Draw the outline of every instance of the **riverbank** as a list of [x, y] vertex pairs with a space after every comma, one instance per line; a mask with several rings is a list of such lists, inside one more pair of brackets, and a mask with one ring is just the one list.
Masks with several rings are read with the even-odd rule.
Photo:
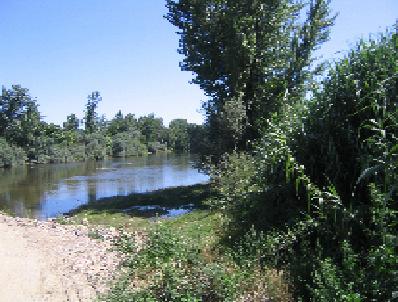
[[[0, 258], [2, 262], [0, 269], [0, 284], [5, 285], [0, 288], [0, 301], [40, 302], [45, 301], [57, 302], [72, 301], [93, 301], [98, 294], [104, 293], [110, 288], [117, 277], [119, 268], [124, 255], [111, 249], [112, 241], [120, 235], [116, 229], [105, 227], [92, 227], [81, 225], [62, 225], [54, 221], [39, 221], [30, 219], [14, 218], [0, 213]], [[93, 232], [101, 235], [102, 240], [93, 239]]]
[[[208, 185], [196, 185], [184, 187], [177, 187], [141, 194], [131, 194], [125, 197], [106, 198], [95, 203], [91, 203], [72, 211], [69, 215], [46, 221], [40, 221], [33, 219], [13, 217], [0, 212], [0, 258], [3, 264], [0, 268], [0, 284], [11, 284], [0, 289], [0, 301], [34, 301], [92, 301], [99, 296], [104, 296], [110, 288], [114, 288], [114, 283], [119, 281], [125, 270], [124, 261], [129, 255], [120, 251], [115, 251], [114, 243], [119, 242], [124, 232], [129, 238], [142, 243], [145, 234], [158, 225], [158, 221], [137, 216], [137, 211], [128, 210], [134, 205], [152, 205], [156, 204], [172, 207], [181, 207], [189, 203], [194, 204], [198, 208], [203, 208], [203, 202], [208, 196]], [[201, 226], [194, 222], [206, 220], [207, 232], [212, 229], [207, 220], [209, 216], [208, 211], [196, 209], [195, 213], [180, 216], [173, 220], [161, 219], [162, 223], [173, 228], [179, 228], [184, 227], [184, 232], [188, 234], [197, 233]]]
[[[250, 245], [232, 249], [222, 243], [225, 223], [222, 213], [208, 209], [205, 205], [211, 196], [208, 185], [196, 185], [192, 186], [170, 188], [148, 193], [103, 199], [95, 203], [90, 203], [71, 212], [67, 216], [51, 221], [38, 221], [0, 215], [0, 234], [9, 234], [0, 238], [0, 259], [6, 259], [7, 263], [0, 273], [5, 279], [0, 281], [12, 280], [13, 287], [0, 289], [0, 301], [93, 301], [97, 299], [108, 302], [149, 301], [164, 301], [164, 296], [168, 297], [165, 301], [272, 301], [292, 301], [287, 293], [287, 287], [283, 273], [260, 266], [256, 258], [244, 256], [245, 251]], [[196, 209], [189, 213], [171, 218], [149, 218], [137, 217], [137, 212], [127, 211], [135, 204], [148, 205], [158, 204], [163, 206], [180, 207], [190, 203], [196, 205]], [[19, 284], [29, 284], [23, 290], [16, 292]], [[29, 270], [30, 274], [24, 274], [25, 269]], [[29, 283], [26, 278], [34, 280]]]
[[[230, 301], [277, 301], [284, 302], [291, 301], [285, 276], [283, 272], [261, 266], [256, 255], [251, 254], [251, 246], [256, 243], [251, 239], [241, 246], [232, 248], [224, 244], [225, 216], [219, 211], [212, 211], [206, 206], [214, 195], [209, 184], [196, 184], [198, 185], [169, 188], [147, 193], [135, 194], [123, 197], [106, 198], [84, 205], [69, 213], [70, 217], [66, 218], [64, 223], [83, 223], [111, 225], [128, 231], [116, 242], [116, 247], [124, 255], [123, 272], [115, 285], [107, 295], [102, 296], [100, 301], [108, 302], [149, 301], [209, 301], [213, 302]], [[196, 207], [192, 212], [171, 218], [163, 218], [149, 214], [130, 210], [132, 206], [140, 205], [144, 206], [157, 205], [174, 208], [183, 207], [191, 203]], [[134, 236], [129, 235], [131, 230], [143, 229], [146, 236], [145, 244], [141, 246]]]

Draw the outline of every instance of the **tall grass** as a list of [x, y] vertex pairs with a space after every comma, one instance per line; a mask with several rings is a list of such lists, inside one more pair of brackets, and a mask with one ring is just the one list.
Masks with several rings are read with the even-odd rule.
[[367, 42], [362, 41], [343, 59], [331, 68], [320, 89], [316, 91], [310, 101], [301, 101], [282, 107], [282, 113], [273, 115], [261, 142], [258, 142], [255, 152], [249, 153], [231, 154], [225, 157], [223, 167], [214, 174], [220, 197], [214, 200], [213, 205], [224, 210], [228, 219], [226, 241], [233, 245], [243, 241], [246, 234], [254, 227], [256, 238], [262, 238], [252, 250], [265, 265], [273, 265], [288, 271], [295, 299], [306, 301], [391, 301], [398, 287], [397, 226], [397, 161], [398, 113], [397, 109], [398, 65], [398, 38], [396, 34], [387, 33]]

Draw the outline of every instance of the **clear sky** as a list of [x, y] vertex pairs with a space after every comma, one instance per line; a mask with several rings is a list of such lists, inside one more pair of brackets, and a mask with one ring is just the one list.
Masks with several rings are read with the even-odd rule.
[[[158, 116], [163, 117], [166, 125], [172, 118], [186, 118], [191, 122], [202, 123], [202, 116], [199, 112], [201, 101], [205, 99], [199, 88], [188, 83], [192, 76], [189, 72], [181, 72], [178, 64], [182, 57], [177, 54], [178, 40], [176, 29], [163, 18], [166, 11], [163, 0], [0, 0], [0, 27], [1, 35], [0, 58], [0, 84], [9, 87], [14, 83], [30, 89], [31, 95], [37, 98], [40, 105], [39, 109], [46, 121], [62, 124], [68, 114], [75, 113], [82, 118], [87, 95], [96, 90], [100, 91], [103, 98], [98, 110], [100, 114], [104, 114], [111, 119], [120, 108], [123, 113], [134, 113], [139, 116], [153, 112]], [[332, 0], [332, 8], [339, 14], [329, 42], [325, 44], [321, 52], [325, 58], [336, 57], [335, 52], [347, 49], [362, 36], [381, 31], [394, 24], [398, 14], [398, 0]]]

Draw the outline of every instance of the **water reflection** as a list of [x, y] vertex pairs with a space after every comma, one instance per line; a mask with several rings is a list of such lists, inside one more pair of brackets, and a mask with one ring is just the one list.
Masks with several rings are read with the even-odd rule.
[[5, 170], [0, 170], [0, 209], [10, 211], [20, 217], [32, 217], [42, 219], [66, 212], [88, 202], [93, 202], [101, 198], [119, 195], [125, 196], [133, 192], [141, 193], [173, 186], [188, 185], [207, 181], [207, 177], [191, 167], [192, 159], [186, 155], [160, 155], [154, 156], [132, 158], [128, 159], [117, 159], [97, 162], [28, 166]]
[[123, 211], [126, 213], [132, 214], [134, 216], [150, 218], [170, 218], [189, 213], [195, 208], [195, 204], [189, 204], [184, 206], [178, 207], [170, 207], [155, 205], [145, 205], [133, 206]]

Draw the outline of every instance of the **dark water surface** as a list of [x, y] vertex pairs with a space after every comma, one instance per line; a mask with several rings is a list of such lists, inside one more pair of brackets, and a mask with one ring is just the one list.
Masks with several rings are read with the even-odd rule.
[[192, 158], [187, 155], [152, 155], [147, 157], [140, 157], [124, 159], [115, 159], [99, 162], [37, 165], [20, 167], [11, 169], [0, 169], [0, 210], [5, 210], [19, 217], [28, 217], [42, 219], [53, 217], [66, 212], [88, 202], [92, 202], [104, 197], [123, 196], [133, 193], [141, 193], [174, 186], [187, 185], [206, 182], [209, 178], [192, 167]]

